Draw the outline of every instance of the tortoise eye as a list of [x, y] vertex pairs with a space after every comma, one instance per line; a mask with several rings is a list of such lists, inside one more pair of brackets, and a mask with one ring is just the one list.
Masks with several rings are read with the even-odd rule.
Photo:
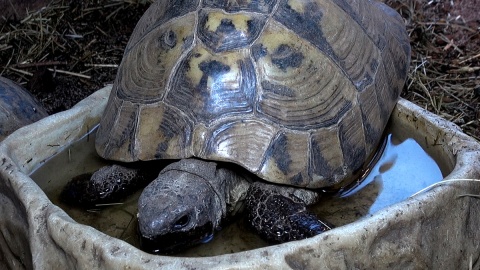
[[187, 215], [185, 215], [181, 217], [175, 222], [174, 227], [174, 229], [180, 229], [184, 227], [189, 223], [190, 219], [191, 218]]

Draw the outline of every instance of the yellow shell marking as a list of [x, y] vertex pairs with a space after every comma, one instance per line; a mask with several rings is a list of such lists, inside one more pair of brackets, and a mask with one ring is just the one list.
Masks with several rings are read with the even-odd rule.
[[240, 69], [238, 65], [239, 60], [246, 58], [246, 50], [220, 55], [213, 55], [205, 49], [201, 47], [197, 47], [190, 60], [189, 66], [191, 66], [187, 72], [187, 76], [192, 84], [193, 85], [199, 85], [200, 81], [204, 75], [200, 68], [201, 63], [215, 60], [220, 62], [230, 67], [229, 71], [220, 77], [215, 78], [209, 77], [207, 80], [207, 90], [210, 92], [215, 83], [222, 83], [223, 87], [229, 89], [236, 89], [240, 88], [241, 77], [239, 79], [240, 73]]
[[187, 76], [193, 84], [194, 85], [198, 85], [203, 75], [202, 71], [199, 68], [199, 64], [209, 58], [209, 53], [203, 48], [197, 48], [196, 56], [192, 56], [189, 64], [190, 68], [187, 73]]
[[288, 4], [290, 7], [292, 9], [297, 12], [301, 14], [303, 14], [305, 10], [304, 7], [303, 3], [304, 1], [293, 0], [289, 0], [288, 3]]
[[208, 31], [215, 32], [218, 28], [220, 25], [222, 20], [225, 19], [230, 19], [237, 30], [243, 32], [248, 32], [248, 26], [247, 22], [251, 20], [251, 17], [245, 14], [226, 14], [219, 12], [212, 12], [210, 13], [209, 13], [207, 21], [205, 25]]

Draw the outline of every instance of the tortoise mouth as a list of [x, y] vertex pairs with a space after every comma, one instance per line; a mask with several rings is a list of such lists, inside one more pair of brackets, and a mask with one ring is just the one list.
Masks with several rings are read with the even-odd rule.
[[208, 222], [202, 226], [198, 226], [188, 231], [176, 231], [163, 234], [160, 235], [148, 236], [143, 235], [138, 226], [137, 227], [139, 237], [140, 247], [143, 251], [153, 254], [160, 255], [171, 255], [183, 251], [188, 248], [203, 243], [207, 243], [213, 239], [213, 222]]

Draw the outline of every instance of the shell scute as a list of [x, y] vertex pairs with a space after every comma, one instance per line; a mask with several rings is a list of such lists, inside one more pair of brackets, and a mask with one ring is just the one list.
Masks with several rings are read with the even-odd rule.
[[344, 162], [347, 168], [356, 168], [352, 170], [355, 171], [361, 168], [367, 157], [366, 148], [366, 144], [365, 135], [363, 131], [363, 121], [360, 109], [358, 106], [352, 106], [351, 110], [348, 111], [345, 116], [339, 124], [339, 134], [340, 144], [342, 149]]
[[306, 133], [295, 133], [287, 131], [283, 131], [276, 136], [269, 148], [266, 150], [264, 163], [263, 163], [259, 173], [260, 176], [275, 179], [274, 182], [284, 184], [292, 184], [296, 186], [306, 186], [310, 183], [308, 175], [308, 168], [304, 164], [308, 164], [309, 156], [309, 135]]
[[277, 21], [295, 33], [303, 39], [309, 42], [323, 52], [329, 57], [333, 59], [337, 58], [334, 51], [325, 36], [324, 31], [322, 28], [322, 20], [325, 15], [325, 11], [320, 8], [319, 4], [320, 4], [324, 1], [312, 1], [290, 0], [280, 0], [279, 6], [273, 17]]
[[379, 99], [373, 85], [370, 85], [368, 89], [360, 93], [358, 99], [361, 111], [362, 118], [364, 130], [366, 147], [366, 152], [370, 153], [376, 149], [383, 134], [383, 130], [387, 123], [389, 117], [382, 117], [381, 105], [380, 105], [383, 101]]
[[127, 100], [139, 103], [153, 103], [161, 100], [168, 88], [168, 84], [170, 75], [175, 66], [176, 61], [183, 55], [187, 48], [191, 47], [192, 39], [188, 37], [191, 36], [194, 29], [192, 22], [195, 16], [191, 14], [181, 19], [170, 21], [160, 26], [145, 34], [144, 38], [142, 39], [125, 54], [121, 66], [118, 71], [115, 85], [117, 96], [123, 100]]
[[231, 120], [211, 127], [211, 135], [207, 137], [208, 145], [208, 150], [203, 157], [209, 159], [229, 161], [234, 160], [242, 160], [244, 167], [253, 172], [258, 171], [268, 147], [277, 132], [275, 128], [260, 121], [259, 120]]
[[357, 95], [357, 89], [332, 60], [308, 42], [303, 40], [277, 23], [273, 23], [266, 27], [262, 36], [256, 41], [254, 48], [263, 53], [257, 55], [256, 59], [261, 87], [259, 92], [256, 110], [263, 116], [288, 128], [303, 130], [336, 124], [346, 111], [348, 111]]
[[313, 131], [310, 138], [311, 156], [309, 167], [309, 173], [312, 180], [312, 186], [319, 187], [330, 186], [336, 184], [347, 176], [348, 172], [344, 169], [345, 167], [343, 153], [340, 142], [339, 134], [339, 129], [336, 125], [331, 127], [321, 128]]
[[290, 2], [295, 1], [283, 1], [279, 10], [275, 17], [280, 22], [316, 46], [334, 61], [346, 74], [360, 92], [368, 85], [372, 83], [376, 70], [370, 70], [376, 65], [369, 65], [373, 61], [378, 61], [380, 59], [380, 51], [358, 23], [355, 23], [352, 17], [355, 13], [347, 13], [332, 1], [297, 1], [297, 9], [293, 9]]
[[193, 119], [203, 123], [209, 123], [220, 117], [224, 117], [228, 115], [249, 113], [253, 111], [253, 106], [256, 89], [256, 76], [251, 59], [248, 56], [247, 51], [238, 51], [234, 53], [226, 53], [216, 55], [201, 47], [195, 47], [180, 64], [172, 82], [172, 89], [169, 93], [166, 98], [167, 103], [178, 108], [187, 114]]
[[99, 129], [97, 134], [96, 147], [98, 153], [102, 156], [107, 156], [114, 160], [129, 162], [138, 160], [136, 151], [135, 150], [135, 132], [138, 120], [139, 104], [132, 103], [129, 101], [124, 101], [111, 96], [108, 103], [105, 113], [100, 123], [103, 128]]
[[44, 117], [48, 116], [48, 114], [41, 104], [23, 87], [8, 79], [0, 76], [0, 142], [7, 136], [19, 128], [37, 121]]
[[193, 126], [192, 120], [190, 120], [177, 109], [160, 102], [159, 104], [151, 104], [143, 106], [140, 111], [138, 127], [136, 136], [138, 143], [137, 151], [139, 160], [164, 159], [169, 159], [183, 157], [188, 157], [192, 155], [190, 149]]
[[257, 38], [265, 23], [267, 18], [265, 15], [251, 14], [247, 13], [225, 14], [224, 12], [200, 10], [199, 15], [199, 20], [198, 35], [200, 40], [204, 43], [206, 47], [217, 53], [243, 48], [249, 45]]

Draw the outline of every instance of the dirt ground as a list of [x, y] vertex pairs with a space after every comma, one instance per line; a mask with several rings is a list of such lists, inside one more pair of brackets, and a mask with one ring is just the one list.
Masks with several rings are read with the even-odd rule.
[[412, 52], [410, 71], [402, 96], [415, 103], [457, 124], [468, 134], [479, 140], [480, 136], [480, 22], [480, 2], [475, 0], [387, 0], [385, 2], [397, 10], [405, 20], [411, 42]]
[[[67, 109], [96, 90], [108, 84], [112, 83], [125, 46], [136, 23], [151, 1], [146, 0], [7, 0], [0, 2], [0, 9], [4, 12], [0, 19], [0, 74], [22, 84], [42, 102], [51, 114]], [[402, 96], [431, 111], [457, 124], [468, 134], [480, 140], [480, 5], [477, 0], [386, 0], [385, 2], [397, 10], [405, 20], [412, 47], [412, 58], [409, 76]]]

